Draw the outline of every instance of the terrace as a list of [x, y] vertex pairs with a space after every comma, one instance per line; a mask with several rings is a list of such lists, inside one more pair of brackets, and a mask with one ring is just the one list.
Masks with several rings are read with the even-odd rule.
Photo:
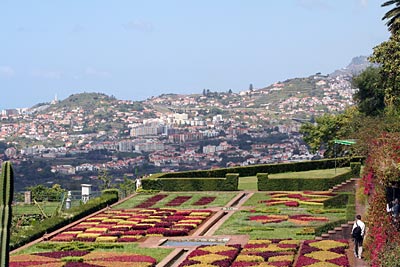
[[[233, 192], [162, 192], [155, 194], [137, 194], [104, 210], [76, 222], [55, 234], [49, 235], [50, 239], [11, 254], [11, 266], [160, 266], [184, 267], [204, 264], [208, 266], [259, 266], [285, 266], [300, 267], [312, 265], [319, 266], [355, 266], [351, 259], [348, 240], [315, 240], [317, 229], [328, 223], [346, 219], [346, 209], [340, 208], [324, 207], [324, 201], [338, 195], [329, 191], [269, 192], [259, 192], [251, 190]], [[66, 250], [72, 253], [60, 253]]]

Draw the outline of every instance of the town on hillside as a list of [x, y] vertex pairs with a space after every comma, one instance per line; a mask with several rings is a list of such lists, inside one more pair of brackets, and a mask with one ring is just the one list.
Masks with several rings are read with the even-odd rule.
[[144, 101], [117, 100], [115, 97], [97, 93], [85, 93], [73, 95], [62, 101], [55, 99], [50, 103], [39, 104], [31, 108], [2, 110], [0, 124], [1, 160], [12, 160], [16, 170], [16, 188], [21, 191], [27, 186], [44, 183], [57, 183], [72, 189], [83, 182], [91, 182], [95, 184], [100, 170], [105, 170], [118, 182], [124, 177], [135, 177], [158, 172], [171, 172], [196, 169], [205, 169], [302, 160], [320, 157], [322, 153], [312, 154], [299, 133], [301, 123], [312, 121], [316, 117], [328, 113], [338, 113], [354, 103], [352, 97], [356, 89], [351, 86], [351, 76], [345, 73], [334, 75], [322, 75], [318, 73], [306, 78], [297, 78], [275, 83], [265, 88], [255, 88], [250, 84], [249, 89], [238, 93], [229, 92], [213, 92], [207, 88], [197, 94], [185, 95], [167, 94], [150, 98]]

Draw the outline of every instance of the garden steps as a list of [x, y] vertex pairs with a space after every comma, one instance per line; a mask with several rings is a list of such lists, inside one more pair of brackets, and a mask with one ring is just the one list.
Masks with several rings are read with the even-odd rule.
[[334, 186], [329, 190], [332, 192], [350, 192], [355, 191], [356, 185], [358, 180], [360, 180], [360, 178], [351, 178], [340, 184]]
[[349, 220], [347, 224], [341, 224], [341, 226], [340, 227], [336, 227], [332, 230], [329, 230], [328, 233], [325, 233], [320, 236], [316, 236], [315, 239], [318, 240], [325, 240], [329, 239], [330, 240], [349, 239], [351, 238], [351, 232], [354, 222]]

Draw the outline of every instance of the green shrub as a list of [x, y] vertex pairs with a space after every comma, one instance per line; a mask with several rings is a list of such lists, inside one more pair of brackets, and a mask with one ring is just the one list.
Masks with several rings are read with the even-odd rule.
[[148, 190], [173, 191], [234, 191], [238, 190], [238, 181], [239, 175], [235, 173], [227, 173], [225, 178], [206, 178], [202, 177], [192, 178], [158, 178], [150, 177], [152, 178], [143, 179], [142, 184], [143, 189]]
[[349, 194], [343, 193], [339, 193], [339, 194], [328, 199], [323, 202], [324, 209], [325, 208], [345, 208], [348, 203], [349, 198]]
[[270, 164], [254, 165], [242, 167], [224, 168], [209, 170], [179, 172], [167, 173], [161, 173], [153, 174], [150, 178], [212, 178], [225, 177], [229, 173], [236, 173], [240, 175], [240, 177], [253, 176], [257, 175], [259, 173], [274, 173], [295, 172], [322, 169], [330, 169], [336, 166], [344, 167], [345, 166], [350, 166], [350, 162], [361, 162], [365, 159], [362, 157], [354, 157], [352, 158], [347, 158], [325, 159], [312, 161], [292, 162], [288, 163]]
[[356, 177], [360, 177], [361, 167], [361, 162], [351, 162], [350, 165], [351, 170], [355, 178]]
[[346, 173], [329, 178], [312, 178], [308, 179], [300, 178], [268, 178], [268, 176], [263, 173], [257, 175], [259, 183], [258, 188], [259, 191], [301, 191], [308, 190], [321, 191], [325, 191], [332, 187], [345, 181], [353, 177], [352, 171], [345, 172]]

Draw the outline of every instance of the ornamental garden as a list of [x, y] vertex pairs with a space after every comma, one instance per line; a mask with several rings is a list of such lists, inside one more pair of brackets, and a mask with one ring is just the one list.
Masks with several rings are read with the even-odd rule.
[[[241, 190], [238, 186], [238, 190], [222, 191], [211, 191], [206, 190], [186, 192], [146, 189], [133, 195], [125, 200], [74, 222], [68, 226], [54, 233], [48, 233], [37, 243], [22, 249], [13, 251], [10, 256], [10, 266], [85, 266], [89, 267], [104, 266], [219, 266], [223, 267], [256, 266], [319, 267], [352, 266], [348, 239], [328, 240], [319, 240], [315, 238], [354, 217], [354, 192], [334, 192], [330, 190], [267, 191], [253, 190]], [[242, 176], [238, 179], [246, 179], [246, 187], [252, 179], [257, 183], [260, 179], [256, 176]], [[341, 173], [350, 171], [349, 166], [338, 169]], [[168, 241], [173, 241], [179, 245], [168, 245]], [[323, 170], [319, 173], [325, 179]], [[307, 171], [303, 171], [301, 175], [306, 175]]]

